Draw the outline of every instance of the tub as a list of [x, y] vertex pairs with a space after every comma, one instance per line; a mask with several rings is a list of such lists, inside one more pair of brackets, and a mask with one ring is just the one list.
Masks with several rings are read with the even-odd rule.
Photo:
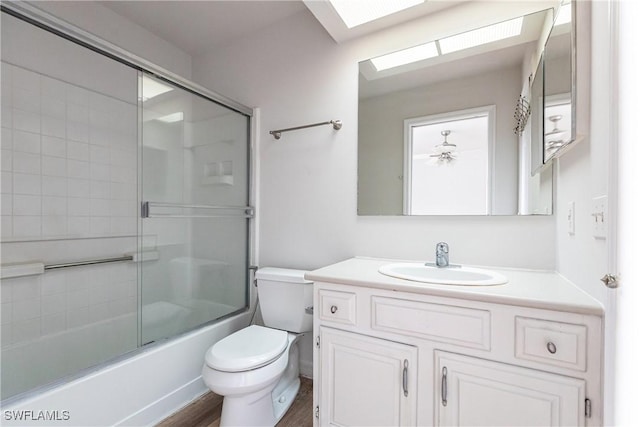
[[[147, 425], [155, 424], [207, 391], [201, 377], [201, 368], [207, 348], [217, 341], [248, 325], [252, 313], [245, 312], [166, 341], [155, 343], [130, 353], [110, 363], [85, 371], [82, 376], [69, 380], [59, 380], [52, 386], [9, 399], [2, 404], [2, 423], [7, 426], [52, 425], [68, 426]], [[54, 373], [53, 368], [61, 370], [54, 374], [70, 372], [80, 363], [100, 363], [106, 345], [114, 356], [123, 350], [135, 349], [137, 340], [135, 324], [138, 315], [130, 314], [7, 348], [2, 350], [2, 364], [5, 369], [19, 363], [26, 364], [25, 369], [15, 370], [30, 373], [21, 377], [9, 376], [14, 383], [6, 386], [21, 387], [41, 383]], [[71, 345], [77, 357], [62, 356], [68, 352]]]

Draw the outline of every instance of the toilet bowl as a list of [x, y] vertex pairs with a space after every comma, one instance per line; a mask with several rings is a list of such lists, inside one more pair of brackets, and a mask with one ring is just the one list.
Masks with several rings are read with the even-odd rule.
[[280, 420], [292, 403], [300, 387], [299, 370], [299, 352], [297, 342], [302, 333], [312, 331], [312, 317], [306, 309], [312, 305], [312, 282], [304, 279], [304, 271], [273, 268], [264, 268], [255, 273], [265, 326], [252, 325], [234, 333], [219, 341], [207, 350], [202, 375], [205, 384], [215, 393], [224, 396], [220, 426], [274, 426]]
[[[289, 408], [299, 389], [300, 383], [298, 376], [298, 350], [296, 342], [300, 335], [253, 325], [226, 338], [210, 348], [206, 356], [202, 374], [204, 382], [214, 393], [224, 396], [220, 426], [274, 426]], [[255, 350], [256, 344], [262, 354]]]

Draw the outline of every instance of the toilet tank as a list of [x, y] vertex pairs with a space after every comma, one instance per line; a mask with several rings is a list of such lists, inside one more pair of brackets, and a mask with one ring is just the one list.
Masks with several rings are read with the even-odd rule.
[[307, 271], [268, 267], [258, 269], [255, 276], [257, 283], [260, 307], [265, 326], [297, 333], [311, 331], [313, 327], [313, 316], [305, 311], [305, 308], [313, 306], [313, 282], [303, 278]]

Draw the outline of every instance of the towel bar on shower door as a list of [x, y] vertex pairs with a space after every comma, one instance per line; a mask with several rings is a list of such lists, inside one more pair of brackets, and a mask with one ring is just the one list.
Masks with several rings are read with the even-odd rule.
[[129, 261], [133, 261], [134, 259], [133, 255], [123, 255], [125, 256], [98, 259], [75, 261], [71, 262], [54, 264], [50, 264], [44, 265], [44, 270], [49, 270], [72, 267], [92, 265], [109, 263], [118, 262]]
[[[225, 206], [203, 205], [196, 205], [175, 203], [144, 201], [141, 206], [141, 218], [205, 218], [228, 217], [235, 217], [254, 218], [254, 210], [252, 206]], [[192, 213], [191, 210], [204, 211], [203, 213]], [[160, 212], [152, 212], [152, 210], [160, 210]], [[185, 208], [188, 212], [184, 212]]]
[[125, 255], [117, 257], [102, 258], [96, 259], [83, 260], [52, 264], [46, 264], [37, 261], [5, 264], [0, 266], [0, 278], [4, 279], [29, 276], [45, 274], [45, 271], [65, 268], [109, 263], [129, 261], [139, 262], [141, 261], [157, 259], [157, 253], [151, 252], [146, 252], [141, 255]]

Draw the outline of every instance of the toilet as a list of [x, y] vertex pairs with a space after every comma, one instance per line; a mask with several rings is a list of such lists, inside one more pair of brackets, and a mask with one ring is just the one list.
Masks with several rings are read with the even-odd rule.
[[312, 331], [313, 321], [311, 310], [305, 310], [313, 304], [313, 282], [304, 279], [305, 271], [269, 267], [259, 269], [255, 274], [261, 311], [265, 326], [251, 325], [222, 339], [207, 350], [202, 375], [205, 384], [215, 393], [224, 396], [220, 426], [274, 426], [288, 410], [300, 387], [299, 372], [299, 354], [297, 342], [302, 333]]

